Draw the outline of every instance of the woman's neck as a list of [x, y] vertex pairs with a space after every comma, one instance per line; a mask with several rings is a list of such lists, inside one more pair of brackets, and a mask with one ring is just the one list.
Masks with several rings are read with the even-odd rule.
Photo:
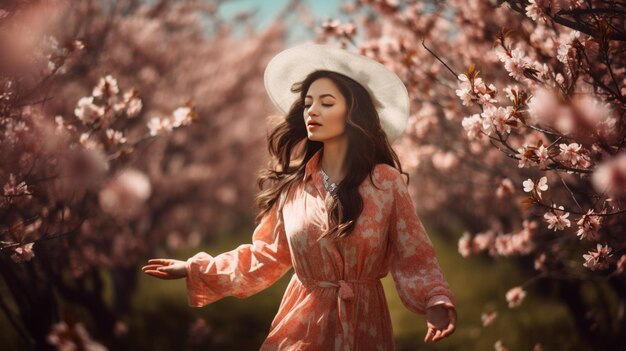
[[344, 162], [346, 156], [348, 143], [346, 137], [344, 137], [335, 139], [330, 141], [325, 141], [322, 152], [321, 166], [324, 171], [329, 177], [329, 181], [332, 183], [337, 183], [343, 179], [345, 175]]

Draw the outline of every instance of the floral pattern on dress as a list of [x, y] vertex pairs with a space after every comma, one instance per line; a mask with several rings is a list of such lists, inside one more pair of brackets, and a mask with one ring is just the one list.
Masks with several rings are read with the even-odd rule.
[[188, 276], [186, 280], [190, 305], [200, 307], [227, 296], [248, 297], [270, 286], [292, 268], [294, 272], [261, 350], [330, 350], [341, 351], [364, 350], [394, 350], [394, 345], [390, 315], [380, 279], [390, 272], [402, 302], [412, 312], [423, 315], [428, 307], [442, 303], [454, 304], [454, 298], [438, 264], [432, 244], [417, 214], [404, 179], [397, 169], [385, 164], [376, 164], [372, 175], [374, 185], [367, 176], [359, 188], [364, 207], [352, 233], [346, 237], [334, 240], [320, 236], [328, 227], [325, 201], [328, 194], [324, 188], [319, 168], [322, 149], [307, 162], [303, 182], [285, 202], [282, 211], [278, 211], [278, 205], [274, 205], [257, 226], [252, 236], [252, 242], [214, 257], [202, 251], [187, 260]]

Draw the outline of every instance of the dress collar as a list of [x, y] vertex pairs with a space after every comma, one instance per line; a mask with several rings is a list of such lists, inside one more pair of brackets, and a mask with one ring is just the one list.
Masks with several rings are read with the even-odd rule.
[[303, 182], [305, 182], [310, 179], [313, 175], [317, 174], [319, 170], [319, 164], [322, 152], [322, 151], [321, 147], [307, 162], [306, 166], [305, 167], [305, 172], [303, 180]]

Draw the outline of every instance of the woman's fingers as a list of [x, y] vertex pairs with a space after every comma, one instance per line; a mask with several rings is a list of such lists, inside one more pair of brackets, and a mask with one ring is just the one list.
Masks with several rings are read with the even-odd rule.
[[165, 279], [175, 279], [184, 278], [187, 274], [186, 270], [185, 261], [183, 261], [172, 259], [150, 259], [148, 262], [149, 264], [142, 267], [142, 271], [147, 274], [158, 278]]
[[434, 328], [429, 327], [425, 337], [424, 340], [425, 343], [432, 341], [432, 339], [435, 334], [436, 333]]
[[457, 318], [456, 311], [453, 307], [448, 309], [448, 321], [447, 325], [444, 329], [440, 329], [430, 323], [429, 324], [427, 333], [424, 339], [425, 342], [436, 342], [450, 335], [455, 331]]
[[151, 270], [155, 270], [161, 267], [164, 267], [161, 265], [157, 265], [151, 264], [153, 265], [148, 265], [141, 267], [142, 271]]
[[448, 309], [449, 322], [447, 327], [444, 331], [443, 329], [441, 337], [442, 338], [446, 337], [450, 335], [455, 331], [457, 319], [456, 309], [452, 308]]
[[455, 329], [455, 325], [451, 322], [446, 329], [442, 331], [441, 336], [443, 338], [453, 333]]
[[170, 265], [174, 263], [172, 262], [175, 260], [167, 259], [149, 259], [148, 262], [150, 264], [166, 265]]

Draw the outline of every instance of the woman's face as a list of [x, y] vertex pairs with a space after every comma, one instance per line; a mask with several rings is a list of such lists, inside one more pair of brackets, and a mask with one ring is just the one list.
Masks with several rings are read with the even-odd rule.
[[319, 78], [312, 83], [306, 93], [304, 104], [304, 121], [306, 125], [308, 139], [313, 141], [326, 142], [338, 138], [345, 138], [345, 130], [346, 112], [347, 110], [345, 97], [340, 92], [336, 85], [329, 78]]

